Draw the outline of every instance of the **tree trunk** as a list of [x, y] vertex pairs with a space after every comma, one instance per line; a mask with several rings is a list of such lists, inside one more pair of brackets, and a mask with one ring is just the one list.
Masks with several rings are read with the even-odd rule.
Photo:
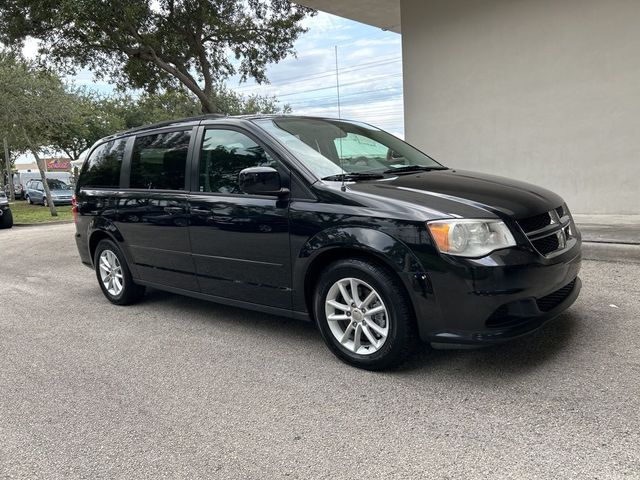
[[51, 196], [42, 161], [39, 156], [38, 150], [31, 141], [31, 140], [23, 126], [22, 132], [25, 139], [36, 160], [36, 161], [43, 185], [45, 193], [45, 197], [50, 208], [51, 216], [57, 217], [57, 211], [54, 203]]
[[36, 160], [36, 163], [38, 167], [42, 181], [46, 199], [51, 213], [51, 216], [56, 217], [57, 215], [57, 210], [51, 196], [50, 190], [47, 182], [43, 164], [36, 150], [32, 148], [32, 152]]
[[9, 151], [7, 142], [6, 138], [3, 138], [4, 153], [5, 161], [5, 169], [7, 173], [7, 180], [9, 188], [9, 197], [10, 201], [15, 201], [15, 191], [13, 181], [13, 175], [9, 155]]

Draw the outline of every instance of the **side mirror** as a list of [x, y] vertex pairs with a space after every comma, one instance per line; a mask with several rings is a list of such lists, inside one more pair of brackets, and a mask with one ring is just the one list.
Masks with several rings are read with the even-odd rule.
[[238, 182], [240, 189], [243, 193], [255, 195], [260, 195], [281, 196], [289, 193], [289, 190], [281, 187], [281, 183], [280, 176], [276, 169], [269, 167], [251, 167], [242, 170], [239, 174]]

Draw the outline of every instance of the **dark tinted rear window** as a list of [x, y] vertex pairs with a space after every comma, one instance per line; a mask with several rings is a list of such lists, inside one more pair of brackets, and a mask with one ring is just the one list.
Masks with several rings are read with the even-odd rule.
[[130, 188], [137, 188], [167, 190], [185, 190], [185, 175], [187, 155], [192, 130], [184, 131], [169, 132], [137, 137], [133, 149], [131, 163]]
[[127, 138], [110, 141], [97, 147], [91, 154], [88, 160], [84, 165], [80, 174], [79, 185], [82, 187], [105, 188], [114, 188], [119, 187], [120, 179], [120, 172], [124, 154]]

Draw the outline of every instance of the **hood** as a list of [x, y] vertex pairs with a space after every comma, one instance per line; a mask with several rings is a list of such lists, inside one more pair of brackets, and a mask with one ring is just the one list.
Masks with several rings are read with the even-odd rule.
[[562, 205], [563, 201], [561, 197], [551, 191], [527, 183], [496, 176], [467, 171], [449, 169], [405, 174], [370, 182], [357, 182], [349, 185], [349, 190], [391, 198], [412, 203], [452, 216], [471, 217], [476, 216], [487, 217], [487, 212], [499, 216], [507, 216], [518, 219], [540, 214]]

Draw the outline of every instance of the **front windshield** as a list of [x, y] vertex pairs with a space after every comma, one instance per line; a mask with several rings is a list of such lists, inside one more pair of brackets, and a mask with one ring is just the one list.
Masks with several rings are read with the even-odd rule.
[[411, 166], [438, 169], [444, 167], [428, 156], [394, 136], [372, 126], [357, 122], [334, 120], [290, 117], [261, 119], [255, 122], [279, 140], [302, 162], [320, 178], [343, 174], [370, 173], [374, 174], [393, 173], [394, 169]]
[[47, 180], [50, 189], [55, 190], [70, 190], [71, 188], [70, 186], [63, 182], [59, 180]]

